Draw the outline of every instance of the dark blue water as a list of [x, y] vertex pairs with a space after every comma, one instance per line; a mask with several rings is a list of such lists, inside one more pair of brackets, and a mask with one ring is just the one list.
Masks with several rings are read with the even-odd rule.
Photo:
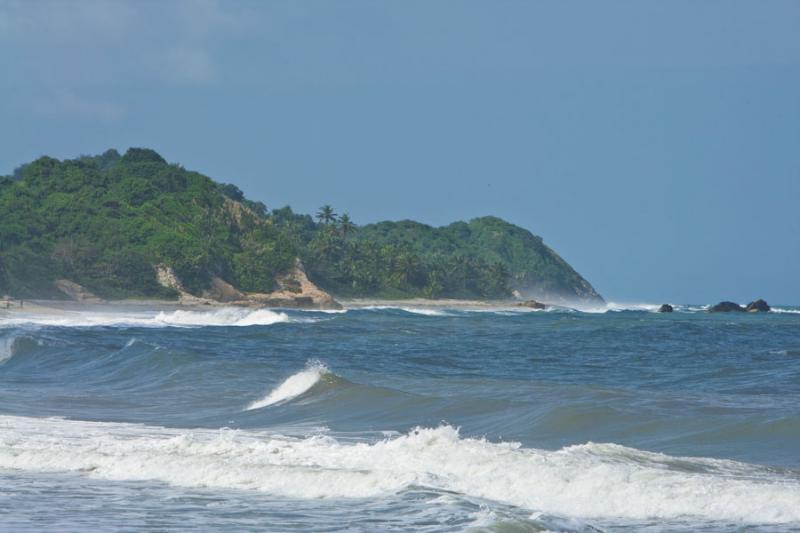
[[800, 528], [800, 311], [793, 307], [769, 314], [709, 314], [685, 305], [672, 315], [625, 309], [602, 313], [513, 311], [508, 309], [385, 308], [351, 309], [344, 313], [226, 309], [194, 311], [95, 308], [89, 311], [39, 309], [0, 316], [0, 528], [138, 530], [183, 528], [267, 530], [403, 530], [458, 531], [471, 528], [512, 531], [654, 529], [713, 530], [749, 527], [782, 531]]

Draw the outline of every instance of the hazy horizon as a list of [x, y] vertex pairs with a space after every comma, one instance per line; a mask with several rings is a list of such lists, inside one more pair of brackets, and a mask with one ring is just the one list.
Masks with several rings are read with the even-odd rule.
[[361, 2], [332, 4], [256, 3], [8, 2], [0, 4], [0, 117], [7, 126], [0, 134], [0, 175], [43, 154], [62, 159], [132, 146], [152, 147], [166, 159], [241, 188], [252, 199], [309, 213], [328, 203], [360, 224], [409, 218], [437, 226], [485, 215], [498, 216], [540, 235], [608, 300], [695, 303], [763, 298], [774, 304], [800, 303], [800, 213], [800, 35], [800, 4], [790, 2], [624, 3], [584, 4], [580, 15], [558, 3], [436, 3], [377, 4]]

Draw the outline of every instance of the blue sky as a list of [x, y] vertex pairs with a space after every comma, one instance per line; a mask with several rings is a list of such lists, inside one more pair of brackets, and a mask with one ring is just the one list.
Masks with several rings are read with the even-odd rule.
[[607, 297], [619, 301], [709, 302], [727, 298], [800, 304], [800, 1], [468, 2], [299, 2], [17, 2], [0, 0], [0, 174], [43, 154], [62, 158], [132, 146], [151, 146], [171, 161], [241, 187], [250, 196], [276, 208], [287, 204], [304, 213], [328, 202], [360, 223], [409, 217], [437, 225], [488, 214], [498, 215], [539, 234]]

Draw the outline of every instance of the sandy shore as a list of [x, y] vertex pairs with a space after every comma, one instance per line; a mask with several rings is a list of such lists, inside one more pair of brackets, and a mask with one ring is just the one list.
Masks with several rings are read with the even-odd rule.
[[23, 313], [28, 314], [56, 314], [73, 311], [85, 311], [89, 310], [103, 312], [126, 311], [138, 311], [147, 310], [162, 311], [182, 309], [205, 309], [218, 306], [198, 305], [181, 305], [176, 301], [151, 299], [153, 300], [118, 300], [95, 303], [73, 301], [69, 300], [24, 300], [21, 307], [19, 300], [13, 300], [9, 308], [0, 307], [0, 317]]
[[[124, 300], [113, 300], [95, 303], [66, 300], [25, 300], [22, 308], [17, 300], [13, 301], [9, 309], [0, 306], [0, 315], [23, 312], [27, 313], [48, 312], [91, 310], [100, 311], [118, 311], [122, 310], [139, 311], [144, 309], [157, 311], [183, 309], [201, 310], [219, 307], [230, 307], [230, 304], [222, 303], [205, 304], [201, 303], [180, 303], [175, 300], [141, 299], [128, 299]], [[518, 308], [518, 301], [510, 300], [491, 300], [441, 299], [427, 299], [419, 298], [398, 300], [369, 298], [357, 299], [343, 299], [337, 300], [347, 309], [354, 309], [380, 306], [393, 307], [442, 308], [471, 309], [489, 309]]]

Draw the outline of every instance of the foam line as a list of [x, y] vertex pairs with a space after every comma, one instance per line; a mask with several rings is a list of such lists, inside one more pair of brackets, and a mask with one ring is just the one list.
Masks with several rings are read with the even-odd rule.
[[800, 524], [800, 480], [795, 473], [781, 473], [767, 468], [725, 460], [666, 456], [611, 444], [588, 443], [552, 451], [524, 448], [514, 443], [496, 443], [459, 436], [458, 430], [449, 426], [416, 429], [406, 434], [374, 442], [341, 442], [327, 435], [293, 438], [256, 431], [170, 429], [143, 425], [0, 416], [0, 468], [43, 471], [69, 471], [109, 480], [154, 480], [179, 486], [237, 488], [296, 498], [376, 497], [419, 486], [507, 503], [529, 510], [579, 518], [682, 519], [690, 518], [751, 524], [784, 523]]

